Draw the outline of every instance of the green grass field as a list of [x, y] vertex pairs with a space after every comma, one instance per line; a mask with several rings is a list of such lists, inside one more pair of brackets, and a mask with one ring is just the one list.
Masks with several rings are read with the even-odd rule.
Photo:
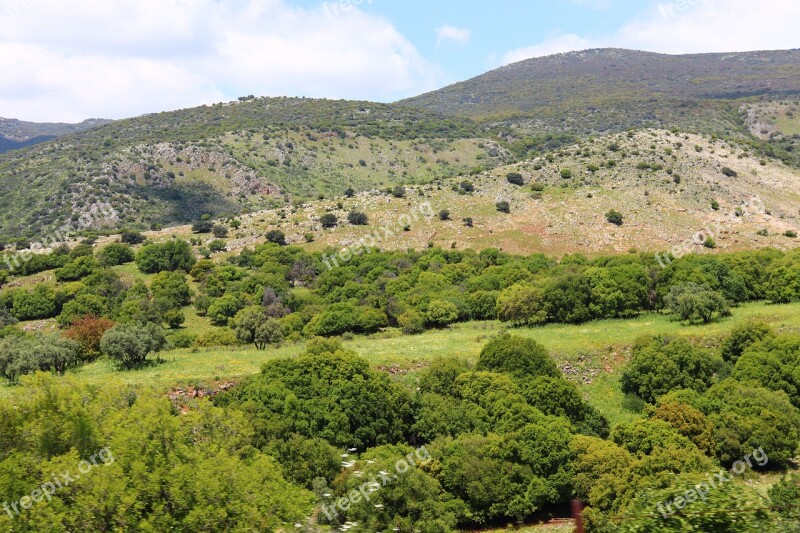
[[[515, 334], [535, 339], [545, 346], [559, 365], [570, 365], [575, 370], [567, 376], [579, 384], [588, 399], [614, 424], [629, 420], [637, 415], [637, 403], [625, 397], [619, 388], [619, 370], [628, 361], [630, 345], [640, 336], [660, 334], [677, 335], [706, 339], [703, 344], [713, 345], [736, 325], [751, 320], [764, 320], [778, 331], [800, 331], [800, 304], [775, 306], [762, 303], [753, 303], [734, 309], [732, 318], [705, 326], [685, 326], [663, 315], [650, 314], [629, 320], [608, 320], [579, 325], [551, 325], [541, 328], [512, 330]], [[264, 351], [248, 347], [189, 350], [175, 350], [161, 354], [163, 363], [134, 371], [118, 371], [110, 361], [104, 359], [70, 372], [70, 376], [78, 382], [100, 386], [109, 382], [148, 384], [166, 390], [174, 386], [207, 386], [216, 381], [233, 380], [258, 372], [263, 363], [274, 358], [298, 356], [304, 348], [302, 342]], [[438, 357], [455, 356], [475, 362], [483, 346], [491, 336], [507, 329], [499, 322], [470, 322], [416, 336], [403, 336], [397, 329], [346, 341], [345, 345], [367, 359], [372, 367], [392, 372], [393, 376], [413, 388], [417, 378], [417, 371]], [[205, 320], [187, 312], [187, 325], [193, 331], [205, 328]], [[18, 387], [5, 385], [0, 388], [0, 398], [11, 396]]]

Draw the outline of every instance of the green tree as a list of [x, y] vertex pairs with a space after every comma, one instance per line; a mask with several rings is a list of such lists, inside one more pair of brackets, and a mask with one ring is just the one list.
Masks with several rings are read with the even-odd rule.
[[142, 324], [128, 323], [126, 324], [119, 324], [104, 334], [100, 344], [102, 352], [117, 362], [123, 367], [127, 369], [139, 366], [145, 362], [149, 354], [158, 352], [163, 349], [166, 344], [166, 340], [163, 330], [154, 323]]
[[130, 246], [119, 243], [113, 243], [104, 247], [97, 252], [97, 260], [100, 265], [107, 268], [132, 262], [135, 257], [134, 253]]
[[480, 354], [476, 370], [486, 370], [496, 372], [508, 373], [520, 378], [530, 378], [542, 376], [560, 377], [560, 372], [544, 347], [540, 344], [533, 340], [507, 334], [503, 334], [493, 339], [484, 346]]
[[717, 318], [730, 316], [730, 308], [723, 295], [705, 286], [701, 286], [690, 282], [673, 286], [665, 299], [665, 305], [679, 318], [692, 324], [699, 323], [708, 323]]
[[455, 304], [448, 301], [438, 300], [433, 300], [428, 306], [426, 314], [426, 322], [432, 326], [440, 328], [445, 327], [458, 320], [458, 309]]
[[136, 255], [136, 264], [140, 271], [147, 274], [153, 274], [165, 271], [174, 271], [181, 270], [186, 272], [190, 271], [196, 262], [195, 258], [189, 243], [179, 240], [174, 240], [159, 244], [153, 244], [143, 247]]
[[497, 317], [504, 322], [510, 322], [516, 326], [532, 326], [545, 324], [547, 320], [547, 312], [545, 294], [543, 289], [524, 283], [520, 283], [511, 286], [500, 293], [497, 299]]

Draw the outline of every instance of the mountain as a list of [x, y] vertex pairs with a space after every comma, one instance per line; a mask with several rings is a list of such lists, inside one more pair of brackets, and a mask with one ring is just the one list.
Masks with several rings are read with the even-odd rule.
[[505, 66], [469, 80], [400, 102], [407, 105], [452, 116], [468, 117], [484, 122], [510, 125], [527, 133], [558, 132], [593, 133], [643, 127], [680, 128], [719, 133], [738, 131], [741, 124], [739, 109], [741, 103], [760, 98], [800, 98], [800, 50], [713, 54], [671, 55], [620, 49], [595, 49], [531, 59]]
[[57, 137], [82, 131], [111, 122], [104, 119], [89, 119], [77, 124], [61, 123], [38, 123], [21, 121], [16, 119], [9, 119], [0, 117], [0, 153], [29, 146], [50, 140]]
[[44, 230], [77, 218], [95, 202], [109, 202], [119, 214], [118, 225], [139, 228], [193, 221], [206, 213], [216, 216], [229, 215], [344, 193], [348, 187], [361, 190], [418, 182], [491, 168], [510, 161], [510, 154], [472, 121], [398, 105], [294, 98], [248, 98], [241, 101], [156, 114], [117, 121], [0, 156], [0, 236], [38, 236]]

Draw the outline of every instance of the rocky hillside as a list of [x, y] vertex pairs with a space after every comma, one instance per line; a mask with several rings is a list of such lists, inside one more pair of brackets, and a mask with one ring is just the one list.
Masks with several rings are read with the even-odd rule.
[[109, 202], [120, 216], [116, 224], [139, 229], [191, 221], [206, 213], [216, 216], [237, 214], [306, 199], [342, 194], [348, 187], [363, 190], [400, 183], [414, 183], [494, 167], [509, 161], [509, 154], [495, 141], [484, 138], [484, 132], [469, 120], [452, 119], [417, 109], [373, 103], [280, 98], [249, 98], [242, 101], [122, 120], [0, 156], [0, 236], [38, 236], [42, 231], [75, 218], [96, 202]]
[[[446, 248], [498, 248], [518, 254], [541, 252], [550, 254], [655, 251], [676, 249], [680, 253], [705, 253], [767, 247], [794, 248], [798, 242], [791, 232], [800, 232], [800, 172], [776, 160], [759, 159], [746, 146], [692, 134], [677, 134], [663, 130], [646, 130], [632, 134], [615, 134], [597, 138], [468, 178], [447, 178], [423, 186], [407, 187], [402, 199], [382, 191], [364, 192], [351, 199], [335, 198], [307, 203], [294, 208], [269, 210], [241, 217], [242, 227], [232, 233], [227, 245], [232, 252], [264, 241], [268, 230], [280, 228], [289, 242], [320, 250], [327, 248], [337, 252], [378, 235], [380, 249], [423, 249], [431, 243]], [[177, 237], [194, 238], [188, 225], [150, 234], [155, 240]], [[346, 220], [351, 210], [367, 213], [369, 226], [352, 226]], [[328, 212], [338, 218], [338, 227], [323, 230], [319, 219]], [[621, 225], [610, 224], [605, 215], [614, 209], [624, 217]], [[522, 174], [524, 186], [508, 183], [508, 174]], [[499, 212], [496, 204], [508, 201], [510, 213]]]

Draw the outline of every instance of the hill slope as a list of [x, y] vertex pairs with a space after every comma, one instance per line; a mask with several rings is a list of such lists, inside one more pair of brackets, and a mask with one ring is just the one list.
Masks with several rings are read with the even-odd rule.
[[348, 186], [360, 190], [404, 182], [424, 181], [480, 168], [490, 168], [506, 161], [509, 156], [495, 142], [480, 138], [484, 134], [474, 123], [411, 108], [374, 103], [281, 98], [251, 100], [150, 115], [116, 122], [0, 156], [0, 234], [7, 236], [36, 236], [46, 228], [65, 223], [98, 201], [109, 202], [119, 214], [119, 225], [146, 227], [196, 220], [201, 214], [230, 215], [280, 204], [290, 200], [343, 193]]
[[9, 119], [0, 117], [0, 153], [33, 145], [50, 140], [57, 137], [86, 130], [101, 125], [109, 123], [109, 120], [99, 119], [89, 119], [77, 124], [59, 123], [38, 123], [21, 121], [16, 119]]
[[730, 103], [748, 97], [783, 97], [800, 95], [800, 50], [717, 54], [669, 55], [618, 49], [596, 49], [531, 59], [506, 66], [469, 80], [407, 100], [401, 103], [454, 116], [464, 116], [480, 120], [509, 122], [533, 131], [571, 131], [582, 133], [612, 130], [618, 131], [633, 127], [680, 127], [703, 131], [722, 131], [738, 126], [738, 106]]

